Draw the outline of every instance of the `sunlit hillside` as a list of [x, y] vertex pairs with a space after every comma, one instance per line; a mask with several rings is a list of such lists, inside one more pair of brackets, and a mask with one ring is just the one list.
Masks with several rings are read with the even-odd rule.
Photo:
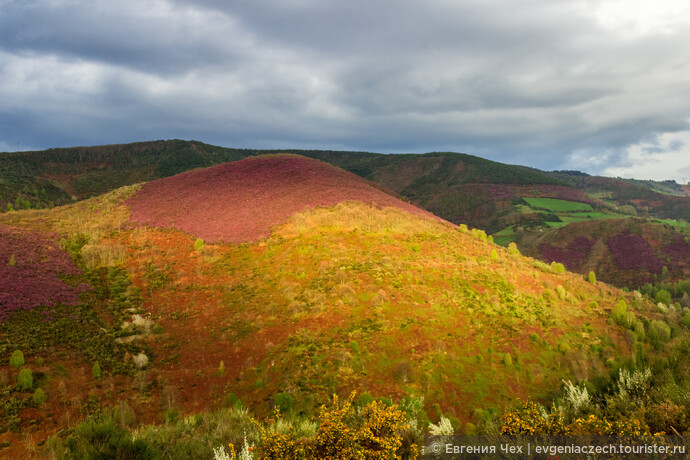
[[[84, 418], [110, 407], [126, 405], [132, 425], [174, 421], [195, 413], [233, 407], [240, 401], [260, 418], [288, 403], [293, 414], [312, 416], [335, 395], [362, 394], [391, 401], [423, 397], [424, 413], [434, 422], [444, 413], [458, 432], [471, 431], [480, 414], [495, 414], [528, 397], [547, 402], [561, 393], [563, 380], [602, 380], [636, 357], [654, 356], [683, 338], [679, 314], [662, 313], [647, 299], [521, 255], [517, 249], [498, 246], [483, 231], [452, 225], [375, 188], [355, 176], [319, 162], [293, 155], [255, 158], [122, 189], [64, 207], [2, 214], [0, 230], [17, 240], [0, 246], [0, 261], [7, 286], [22, 286], [24, 269], [35, 263], [31, 252], [61, 260], [71, 253], [73, 266], [44, 279], [46, 283], [60, 283], [79, 291], [79, 300], [61, 297], [35, 298], [18, 306], [14, 297], [3, 298], [0, 307], [6, 314], [0, 326], [0, 359], [3, 395], [0, 437], [10, 443], [5, 452], [21, 453], [55, 433], [63, 437]], [[16, 386], [19, 368], [33, 371], [31, 386]], [[10, 355], [20, 349], [26, 362], [21, 366], [11, 366]], [[33, 397], [40, 388], [46, 399]]]

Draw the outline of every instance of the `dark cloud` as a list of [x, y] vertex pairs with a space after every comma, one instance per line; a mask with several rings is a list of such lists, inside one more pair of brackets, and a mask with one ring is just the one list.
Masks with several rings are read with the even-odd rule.
[[237, 47], [236, 35], [245, 35], [234, 29], [232, 24], [215, 16], [196, 12], [189, 8], [178, 7], [164, 2], [98, 2], [46, 1], [34, 0], [25, 2], [8, 2], [0, 7], [0, 45], [5, 52], [34, 55], [54, 55], [104, 63], [163, 74], [182, 72], [201, 66], [212, 66], [221, 61], [224, 66], [241, 64], [243, 51]]
[[637, 162], [631, 151], [644, 143], [648, 155], [686, 148], [672, 140], [654, 144], [656, 136], [687, 131], [690, 116], [689, 57], [690, 21], [638, 35], [602, 25], [596, 11], [609, 0], [508, 2], [499, 0], [437, 1], [385, 0], [380, 2], [300, 0], [170, 0], [109, 2], [65, 0], [0, 1], [0, 99], [3, 105], [0, 147], [11, 149], [17, 143], [41, 147], [119, 142], [167, 137], [192, 138], [229, 146], [335, 148], [390, 152], [453, 150], [547, 169], [568, 167], [596, 172]]

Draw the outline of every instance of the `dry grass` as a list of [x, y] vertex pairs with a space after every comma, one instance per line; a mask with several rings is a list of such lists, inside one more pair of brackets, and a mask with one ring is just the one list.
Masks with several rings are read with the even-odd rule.
[[86, 244], [81, 250], [84, 263], [87, 267], [91, 269], [104, 266], [115, 266], [121, 263], [126, 257], [126, 247], [123, 245], [106, 241], [95, 244]]
[[448, 231], [452, 226], [437, 220], [414, 215], [401, 209], [391, 207], [379, 208], [359, 202], [348, 201], [340, 203], [330, 208], [316, 208], [295, 214], [283, 225], [273, 230], [276, 235], [286, 238], [290, 238], [317, 230], [337, 229], [345, 232], [358, 230], [368, 234], [376, 234], [393, 233], [405, 235], [415, 235], [420, 234], [441, 235]]
[[139, 189], [141, 185], [132, 185], [123, 187], [103, 195], [70, 205], [52, 209], [47, 211], [47, 218], [51, 220], [55, 231], [65, 235], [81, 233], [87, 235], [91, 243], [96, 244], [100, 237], [119, 230], [129, 221], [130, 215], [128, 207], [123, 202]]
[[[97, 245], [101, 237], [122, 229], [130, 219], [130, 212], [124, 201], [136, 192], [142, 186], [138, 184], [120, 188], [100, 196], [92, 198], [72, 204], [51, 209], [29, 210], [7, 213], [2, 216], [2, 220], [12, 225], [23, 225], [33, 222], [42, 221], [48, 223], [53, 231], [64, 236], [80, 234], [86, 236], [92, 245]], [[104, 256], [107, 260], [114, 255]], [[99, 251], [92, 249], [94, 253]]]

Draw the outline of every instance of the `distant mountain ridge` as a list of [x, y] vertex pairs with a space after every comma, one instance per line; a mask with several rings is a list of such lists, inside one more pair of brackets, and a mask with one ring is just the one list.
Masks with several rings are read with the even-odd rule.
[[[294, 153], [320, 159], [378, 183], [405, 196], [420, 202], [432, 199], [440, 188], [465, 184], [556, 185], [577, 187], [590, 186], [610, 190], [614, 184], [627, 191], [619, 199], [664, 200], [664, 195], [651, 189], [665, 187], [681, 194], [683, 187], [670, 181], [660, 182], [599, 178], [574, 171], [561, 171], [547, 172], [523, 166], [509, 165], [462, 153], [436, 152], [424, 154], [386, 154], [362, 152], [286, 149], [240, 149], [215, 146], [196, 141], [162, 140], [156, 141], [86, 147], [58, 148], [40, 151], [0, 153], [0, 209], [4, 210], [18, 198], [35, 208], [47, 206], [52, 201], [54, 205], [70, 202], [73, 196], [79, 199], [100, 194], [120, 186], [167, 177], [187, 170], [269, 153]], [[632, 183], [636, 188], [625, 187], [622, 182]]]

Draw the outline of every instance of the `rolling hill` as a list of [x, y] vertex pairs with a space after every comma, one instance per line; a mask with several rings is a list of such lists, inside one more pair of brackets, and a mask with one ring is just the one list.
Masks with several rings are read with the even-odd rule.
[[328, 207], [344, 201], [354, 200], [379, 206], [396, 206], [409, 212], [432, 217], [431, 214], [377, 189], [374, 184], [368, 182], [355, 175], [316, 160], [294, 155], [281, 155], [250, 158], [205, 169], [192, 171], [145, 184], [127, 203], [132, 211], [131, 221], [165, 227], [174, 227], [212, 242], [250, 242], [269, 235], [272, 226], [285, 221], [293, 214], [314, 207]]
[[638, 287], [648, 283], [661, 281], [672, 282], [680, 280], [690, 279], [690, 238], [668, 224], [636, 218], [629, 219], [612, 219], [578, 222], [550, 231], [535, 239], [525, 239], [520, 245], [526, 253], [549, 262], [554, 261], [561, 262], [570, 270], [582, 273], [587, 273], [592, 270], [596, 272], [601, 280], [620, 286]]
[[[639, 181], [597, 177], [574, 171], [545, 172], [530, 168], [499, 163], [466, 154], [437, 152], [425, 154], [403, 154], [387, 155], [362, 152], [309, 151], [285, 150], [323, 161], [358, 175], [455, 224], [463, 223], [489, 232], [497, 243], [506, 246], [511, 242], [527, 245], [555, 229], [578, 222], [639, 217], [657, 220], [674, 227], [666, 244], [689, 235], [690, 196], [683, 196], [684, 188], [673, 182]], [[191, 169], [210, 166], [268, 153], [268, 151], [222, 148], [194, 141], [171, 140], [119, 145], [75, 148], [0, 154], [0, 210], [50, 207], [103, 193], [125, 185], [168, 177]], [[607, 279], [628, 287], [632, 279], [622, 272], [618, 273], [616, 264], [607, 264]], [[672, 275], [674, 282], [688, 276], [684, 271], [676, 270]], [[188, 210], [203, 213], [203, 205], [186, 204]], [[566, 233], [590, 228], [584, 224], [570, 228]], [[542, 257], [541, 252], [528, 248], [531, 255]], [[645, 241], [647, 245], [658, 246], [664, 242]], [[623, 221], [620, 225], [635, 225], [633, 221]], [[268, 234], [265, 224], [262, 233]]]
[[[511, 406], [517, 397], [549, 401], [560, 392], [562, 379], [601, 379], [636, 357], [652, 357], [685, 339], [678, 315], [658, 311], [651, 301], [530, 258], [491, 243], [483, 231], [453, 225], [381, 191], [355, 175], [306, 157], [277, 155], [247, 159], [124, 188], [66, 206], [1, 214], [0, 230], [37, 243], [0, 246], [0, 258], [10, 286], [22, 284], [24, 269], [47, 260], [54, 266], [69, 265], [68, 253], [75, 264], [37, 281], [39, 291], [50, 289], [56, 278], [80, 298], [51, 296], [18, 306], [13, 298], [3, 300], [6, 316], [0, 324], [0, 364], [4, 396], [0, 427], [11, 452], [20, 452], [28, 432], [35, 443], [106, 407], [126, 406], [139, 425], [226, 407], [240, 401], [261, 417], [287, 399], [295, 413], [310, 416], [334, 394], [347, 395], [351, 390], [398, 401], [407, 396], [422, 397], [430, 419], [449, 414], [460, 431], [478, 416]], [[28, 390], [14, 385], [18, 370], [8, 362], [14, 349], [20, 349], [35, 378]], [[48, 396], [36, 403], [36, 387]], [[668, 338], [654, 331], [669, 329]]]

